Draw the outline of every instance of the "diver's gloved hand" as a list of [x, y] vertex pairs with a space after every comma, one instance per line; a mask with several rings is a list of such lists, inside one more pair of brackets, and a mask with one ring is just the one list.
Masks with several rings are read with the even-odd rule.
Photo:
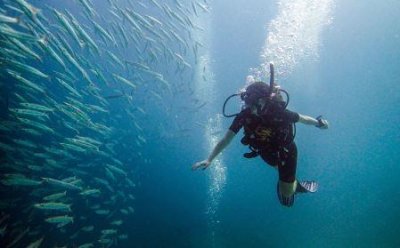
[[196, 170], [200, 168], [202, 168], [204, 171], [211, 163], [210, 161], [206, 159], [206, 160], [201, 161], [196, 163], [192, 166], [192, 170]]
[[318, 122], [319, 123], [315, 126], [321, 129], [328, 129], [329, 125], [328, 121], [324, 119], [322, 119], [322, 116], [319, 116], [316, 118]]

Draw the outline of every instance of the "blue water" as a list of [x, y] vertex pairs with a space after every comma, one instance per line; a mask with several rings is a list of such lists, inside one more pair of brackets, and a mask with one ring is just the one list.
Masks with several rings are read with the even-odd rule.
[[[206, 70], [211, 71], [215, 79], [202, 83], [211, 84], [213, 88], [198, 86], [191, 75], [195, 69], [192, 54], [186, 55], [193, 68], [180, 76], [165, 64], [156, 66], [172, 84], [174, 95], [165, 94], [160, 102], [149, 91], [160, 89], [149, 81], [135, 93], [132, 102], [119, 99], [110, 101], [109, 115], [93, 116], [93, 119], [116, 128], [115, 132], [105, 140], [115, 145], [115, 157], [123, 163], [137, 187], [130, 189], [122, 180], [110, 185], [118, 191], [134, 195], [135, 201], [124, 201], [122, 196], [110, 210], [131, 206], [135, 210], [133, 214], [121, 217], [125, 221], [118, 231], [128, 235], [128, 240], [119, 240], [110, 247], [400, 247], [400, 216], [397, 186], [400, 173], [397, 162], [400, 158], [400, 133], [397, 128], [400, 120], [400, 47], [400, 2], [393, 0], [383, 2], [375, 0], [364, 1], [334, 0], [331, 15], [331, 23], [325, 26], [319, 34], [318, 57], [304, 56], [302, 63], [294, 64], [292, 72], [276, 76], [278, 81], [290, 94], [290, 110], [315, 117], [322, 114], [330, 123], [328, 131], [298, 124], [296, 139], [298, 150], [297, 178], [301, 179], [318, 180], [319, 187], [318, 193], [298, 196], [292, 208], [281, 207], [276, 196], [277, 172], [258, 158], [246, 159], [241, 155], [249, 149], [240, 145], [240, 134], [220, 156], [224, 170], [219, 190], [212, 187], [217, 175], [212, 167], [204, 171], [192, 171], [190, 165], [207, 157], [211, 149], [206, 131], [209, 118], [216, 120], [226, 97], [242, 88], [250, 69], [259, 66], [261, 52], [267, 38], [269, 23], [277, 17], [279, 10], [277, 1], [243, 0], [209, 1], [210, 13], [202, 13], [209, 22], [204, 32], [209, 38], [209, 46], [201, 51], [210, 55]], [[44, 236], [43, 247], [65, 246], [72, 247], [91, 241], [98, 247], [99, 231], [107, 227], [111, 218], [98, 217], [77, 195], [71, 195], [74, 217], [87, 217], [67, 226], [64, 233], [43, 222], [43, 214], [28, 209], [39, 199], [31, 195], [31, 189], [1, 186], [1, 193], [5, 199], [17, 199], [17, 207], [2, 209], [2, 214], [12, 214], [8, 224], [9, 231], [14, 226], [16, 231], [29, 227], [39, 232], [23, 238], [15, 247], [23, 247]], [[80, 10], [75, 2], [66, 4], [43, 1], [29, 1], [40, 8], [47, 2], [57, 9], [67, 9], [77, 16]], [[233, 119], [222, 118], [220, 126], [216, 125], [216, 137], [221, 138]], [[70, 239], [83, 225], [95, 225], [95, 231], [86, 235], [80, 233], [76, 238]], [[103, 164], [98, 157], [82, 156], [80, 163]], [[112, 194], [90, 199], [89, 204], [103, 204]], [[104, 173], [95, 166], [86, 170], [93, 176], [104, 178]], [[0, 239], [2, 244], [9, 244], [15, 234], [10, 232]], [[114, 86], [109, 88], [102, 86], [102, 96], [117, 92]], [[134, 61], [138, 53], [128, 54], [130, 48], [119, 54]], [[56, 87], [48, 86], [52, 96], [62, 98]], [[49, 72], [58, 67], [49, 63], [40, 67]], [[120, 71], [108, 68], [132, 79], [137, 75]], [[96, 11], [106, 11], [107, 5], [105, 0], [102, 7], [96, 4]], [[102, 68], [107, 67], [103, 59], [111, 59], [106, 56], [97, 61]], [[139, 145], [135, 142], [139, 134], [147, 141]], [[128, 6], [129, 1], [119, 0], [117, 6]], [[145, 130], [140, 132], [132, 124], [133, 120]], [[59, 174], [65, 177], [71, 175], [58, 169]], [[46, 145], [46, 140], [35, 140], [39, 144]], [[55, 176], [52, 172], [44, 172], [46, 177]], [[127, 111], [132, 112], [135, 118], [127, 116]], [[240, 105], [233, 103], [232, 112]], [[90, 181], [89, 176], [82, 176], [85, 181]], [[2, 168], [2, 174], [11, 172]], [[165, 1], [173, 6], [175, 1]], [[68, 138], [72, 133], [62, 133]], [[25, 209], [28, 213], [18, 214]]]

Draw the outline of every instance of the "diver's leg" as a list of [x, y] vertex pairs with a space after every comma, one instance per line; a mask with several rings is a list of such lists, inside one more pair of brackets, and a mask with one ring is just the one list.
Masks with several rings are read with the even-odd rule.
[[280, 154], [280, 158], [281, 162], [278, 167], [279, 177], [279, 181], [277, 186], [277, 190], [278, 198], [281, 204], [285, 206], [290, 207], [294, 204], [294, 196], [296, 192], [297, 186], [296, 174], [297, 162], [297, 148], [294, 142], [288, 148]]
[[278, 169], [279, 171], [279, 179], [284, 182], [291, 183], [295, 181], [296, 181], [297, 158], [297, 148], [294, 142], [289, 146], [287, 147], [285, 151], [281, 152], [280, 157], [281, 163], [280, 161]]

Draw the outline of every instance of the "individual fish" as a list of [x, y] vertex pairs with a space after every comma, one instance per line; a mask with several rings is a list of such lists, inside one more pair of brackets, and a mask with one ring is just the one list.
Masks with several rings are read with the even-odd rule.
[[23, 175], [17, 174], [8, 174], [4, 179], [0, 180], [3, 185], [10, 186], [37, 186], [43, 183], [41, 182], [43, 181], [38, 181], [33, 179], [27, 178]]
[[49, 133], [54, 134], [55, 134], [54, 130], [47, 126], [43, 124], [36, 121], [29, 120], [24, 118], [17, 117], [17, 119], [21, 121], [23, 123], [31, 126], [32, 127], [36, 128]]
[[74, 138], [67, 138], [67, 140], [69, 143], [70, 144], [78, 146], [82, 148], [83, 149], [87, 149], [97, 151], [99, 150], [98, 146], [94, 145], [84, 141]]
[[46, 210], [57, 210], [62, 211], [71, 212], [71, 206], [72, 205], [63, 203], [55, 202], [47, 202], [45, 203], [40, 203], [34, 204], [34, 207], [39, 209]]
[[80, 109], [76, 106], [65, 101], [63, 106], [66, 106], [66, 109], [71, 113], [74, 118], [75, 119], [80, 121], [88, 125], [88, 126], [93, 124], [91, 121], [91, 120], [87, 113], [86, 113]]
[[47, 183], [48, 183], [55, 186], [67, 189], [81, 191], [82, 189], [82, 188], [73, 184], [61, 181], [56, 179], [43, 177], [42, 179]]
[[126, 234], [120, 234], [122, 235], [118, 235], [118, 239], [123, 240], [124, 240], [128, 239], [128, 235]]
[[88, 226], [85, 226], [80, 229], [85, 232], [90, 232], [94, 230], [94, 226], [92, 225]]
[[128, 210], [124, 209], [120, 209], [120, 212], [125, 215], [128, 215], [129, 214]]
[[46, 119], [50, 119], [49, 118], [48, 114], [39, 111], [28, 109], [14, 108], [10, 108], [9, 111], [14, 113], [18, 115], [22, 115], [34, 117], [45, 117]]
[[114, 78], [123, 83], [133, 88], [134, 89], [136, 89], [137, 86], [133, 83], [125, 78], [119, 75], [115, 74], [113, 74]]
[[198, 18], [199, 16], [196, 6], [194, 2], [191, 3], [193, 11]]
[[149, 15], [144, 15], [144, 17], [148, 19], [148, 20], [154, 24], [158, 24], [159, 26], [163, 26], [163, 23], [161, 21], [154, 17]]
[[17, 39], [15, 38], [9, 38], [10, 42], [16, 46], [19, 50], [28, 55], [38, 60], [38, 61], [42, 61], [42, 58], [35, 52], [30, 48]]
[[79, 179], [75, 176], [70, 176], [72, 177], [68, 177], [61, 180], [61, 181], [69, 183], [71, 183], [76, 180]]
[[189, 63], [187, 63], [183, 57], [181, 57], [183, 56], [177, 53], [175, 53], [175, 55], [178, 59], [179, 61], [178, 63], [182, 64], [189, 68], [193, 68], [192, 67]]
[[106, 175], [113, 181], [116, 182], [117, 181], [116, 178], [112, 172], [107, 168], [105, 168]]
[[34, 136], [42, 136], [42, 133], [41, 133], [36, 130], [34, 130], [30, 128], [21, 128], [21, 130]]
[[50, 108], [46, 106], [40, 104], [24, 102], [21, 102], [18, 104], [25, 108], [32, 109], [30, 110], [35, 110], [45, 112], [53, 112], [54, 110], [54, 108]]
[[33, 150], [38, 148], [39, 147], [31, 142], [32, 141], [27, 140], [17, 139], [13, 139], [13, 142], [18, 145], [23, 146], [27, 148], [33, 149]]
[[12, 17], [4, 15], [0, 13], [0, 23], [6, 23], [15, 24], [19, 24], [21, 20], [21, 18], [19, 17]]
[[127, 61], [125, 62], [134, 66], [134, 67], [141, 70], [147, 72], [145, 71], [150, 71], [150, 67], [142, 63]]
[[26, 166], [33, 171], [37, 171], [38, 172], [43, 171], [43, 167], [39, 166], [31, 165]]
[[127, 173], [123, 170], [115, 166], [108, 164], [106, 164], [106, 167], [112, 171], [121, 175], [126, 176], [127, 176]]
[[117, 230], [115, 229], [103, 229], [105, 230], [101, 230], [101, 233], [104, 235], [110, 235], [117, 234]]
[[123, 220], [116, 220], [112, 222], [111, 221], [111, 225], [114, 225], [119, 226], [123, 224]]
[[94, 144], [98, 146], [102, 144], [102, 142], [101, 142], [89, 137], [77, 136], [76, 136], [78, 139]]
[[91, 20], [92, 24], [94, 25], [95, 29], [102, 37], [102, 38], [106, 38], [108, 40], [113, 44], [115, 45], [116, 43], [112, 36], [102, 27], [97, 23], [93, 20]]
[[61, 86], [63, 86], [65, 88], [71, 93], [76, 96], [80, 98], [82, 98], [82, 95], [76, 90], [65, 81], [64, 80], [57, 77], [56, 78], [57, 82], [59, 82]]
[[183, 27], [186, 27], [186, 24], [183, 18], [180, 16], [167, 5], [166, 4], [162, 7], [164, 7], [164, 10], [167, 15], [172, 19], [173, 19], [177, 20], [179, 24]]
[[38, 8], [36, 8], [27, 2], [28, 1], [22, 0], [15, 0], [15, 3], [17, 3], [25, 14], [29, 17], [34, 21], [36, 20], [36, 17], [40, 11]]
[[45, 219], [46, 222], [54, 224], [58, 224], [60, 228], [62, 224], [63, 225], [70, 223], [73, 223], [73, 217], [66, 215], [62, 215], [60, 216], [56, 216], [50, 217]]
[[83, 45], [83, 43], [79, 37], [78, 36], [77, 32], [74, 27], [63, 13], [60, 12], [55, 9], [53, 9], [53, 11], [61, 24], [68, 32], [79, 45], [82, 49]]
[[9, 63], [9, 66], [12, 66], [19, 69], [20, 70], [22, 70], [38, 77], [44, 78], [45, 79], [49, 79], [49, 76], [42, 72], [36, 68], [26, 64], [18, 62], [19, 61], [9, 59], [9, 60], [6, 61]]
[[127, 9], [128, 13], [135, 19], [140, 23], [141, 23], [142, 26], [148, 28], [146, 29], [151, 29], [153, 26], [150, 22], [146, 20], [143, 16], [133, 10], [129, 9]]
[[187, 46], [187, 44], [182, 37], [175, 32], [176, 31], [170, 30], [170, 32], [173, 38], [177, 39], [175, 40], [177, 41], [183, 46], [185, 46], [183, 47]]
[[93, 7], [90, 6], [87, 0], [78, 0], [84, 7], [87, 13], [89, 13], [91, 17], [92, 18], [96, 16], [97, 16], [97, 14], [95, 10], [94, 11]]
[[6, 72], [20, 82], [21, 82], [30, 88], [35, 90], [39, 92], [44, 94], [45, 92], [45, 90], [36, 84], [27, 79], [23, 77], [18, 73], [9, 69], [6, 69]]
[[112, 58], [112, 60], [123, 68], [125, 68], [124, 62], [123, 64], [122, 62], [116, 55], [109, 51], [106, 51], [108, 55]]
[[84, 191], [80, 192], [80, 195], [86, 196], [93, 195], [97, 195], [101, 193], [102, 192], [98, 189], [85, 189], [87, 190], [82, 190]]
[[58, 200], [65, 197], [66, 196], [66, 192], [68, 191], [64, 191], [64, 192], [52, 194], [44, 197], [43, 198], [44, 201], [53, 201]]
[[163, 10], [162, 6], [155, 0], [150, 0], [151, 3], [155, 6], [161, 10]]
[[19, 8], [10, 4], [4, 4], [4, 8], [5, 7], [8, 9], [6, 10], [10, 10], [17, 13], [17, 14], [21, 16], [22, 15], [24, 15], [24, 12]]
[[1, 24], [0, 22], [0, 34], [2, 34], [6, 36], [7, 37], [13, 37], [20, 40], [24, 40], [34, 42], [36, 42], [40, 39], [35, 36], [18, 31], [5, 24]]
[[117, 9], [116, 6], [115, 8], [112, 8], [109, 10], [109, 14], [110, 12], [116, 19], [117, 20], [120, 22], [121, 20], [122, 22], [122, 17], [116, 13]]
[[91, 112], [94, 113], [96, 112], [109, 113], [109, 111], [99, 106], [90, 104], [87, 104], [87, 105], [90, 109]]
[[54, 60], [56, 60], [65, 70], [66, 66], [64, 62], [55, 50], [53, 49], [51, 44], [49, 43], [47, 38], [43, 38], [38, 40], [39, 44], [43, 50], [44, 49]]
[[97, 239], [98, 243], [100, 243], [102, 245], [109, 245], [114, 241], [111, 239], [102, 238], [98, 240]]
[[100, 210], [96, 210], [95, 213], [99, 215], [108, 215], [110, 212], [110, 210], [98, 209]]
[[29, 244], [26, 248], [39, 248], [41, 245], [43, 241], [44, 237], [41, 238]]
[[[21, 53], [19, 50], [15, 49], [11, 49], [4, 47], [4, 48], [0, 50], [0, 56], [2, 56], [4, 58], [15, 58], [21, 60], [25, 60], [29, 58], [26, 55], [26, 54]], [[5, 64], [5, 62], [0, 62], [0, 64]]]
[[196, 1], [195, 4], [200, 7], [203, 11], [209, 13], [210, 9], [209, 11], [209, 6], [206, 5]]
[[6, 225], [0, 228], [0, 236], [3, 238], [7, 230], [8, 225]]
[[128, 177], [126, 180], [129, 186], [134, 187], [132, 188], [136, 187], [136, 184], [132, 182]]
[[75, 18], [73, 15], [68, 12], [67, 12], [69, 15], [71, 19], [71, 21], [73, 25], [80, 35], [86, 42], [90, 44], [91, 47], [95, 50], [98, 55], [99, 53], [99, 48], [97, 44], [96, 43], [85, 30], [79, 23]]
[[78, 248], [90, 248], [95, 247], [93, 243], [84, 243], [86, 244], [79, 245]]
[[122, 37], [126, 47], [129, 45], [129, 40], [122, 25], [119, 25], [118, 23], [114, 25], [116, 26], [118, 32]]
[[129, 11], [122, 10], [121, 12], [123, 15], [125, 17], [135, 30], [137, 32], [142, 33], [143, 31], [139, 25], [136, 21], [128, 12]]
[[60, 143], [60, 145], [70, 150], [80, 153], [86, 153], [86, 150], [83, 148], [79, 146], [73, 144], [65, 143]]

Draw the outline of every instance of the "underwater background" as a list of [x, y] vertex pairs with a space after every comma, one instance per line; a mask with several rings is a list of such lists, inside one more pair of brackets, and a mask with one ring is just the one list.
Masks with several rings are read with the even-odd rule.
[[[332, 0], [227, 1], [207, 0], [75, 0], [71, 1], [29, 0], [0, 0], [0, 7], [0, 196], [0, 247], [399, 247], [400, 213], [398, 192], [400, 137], [398, 126], [400, 119], [400, 20], [400, 2], [395, 0], [378, 1]], [[292, 208], [281, 207], [276, 195], [277, 172], [259, 158], [247, 159], [241, 155], [249, 150], [240, 143], [241, 133], [207, 170], [191, 171], [192, 164], [207, 158], [218, 139], [222, 138], [232, 120], [221, 115], [222, 105], [228, 96], [245, 88], [247, 75], [269, 82], [269, 61], [274, 61], [277, 83], [290, 94], [289, 110], [316, 117], [321, 115], [331, 123], [328, 131], [298, 124], [296, 136], [298, 155], [297, 176], [299, 180], [316, 180], [319, 184], [318, 193], [298, 196]], [[240, 100], [235, 98], [228, 102], [227, 111], [233, 113], [240, 111]]]

